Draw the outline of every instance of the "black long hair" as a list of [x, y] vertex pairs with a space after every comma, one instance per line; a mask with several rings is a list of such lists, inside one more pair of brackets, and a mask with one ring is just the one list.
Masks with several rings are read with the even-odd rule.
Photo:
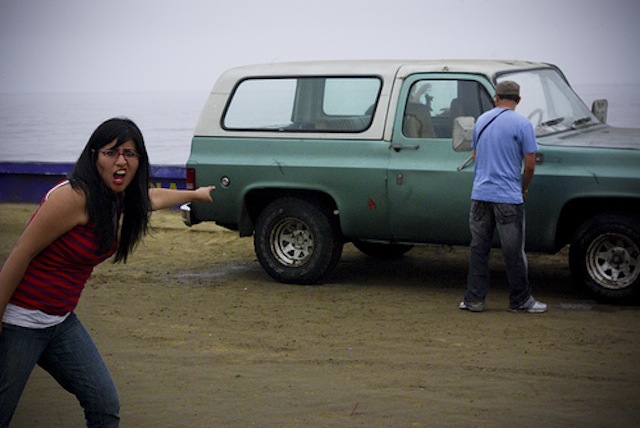
[[[126, 262], [127, 257], [139, 241], [148, 232], [151, 207], [148, 193], [149, 189], [149, 165], [148, 156], [141, 131], [134, 122], [126, 118], [112, 118], [99, 125], [89, 139], [69, 178], [72, 187], [77, 190], [81, 189], [86, 195], [89, 222], [94, 224], [98, 241], [98, 252], [103, 253], [110, 250], [116, 241], [118, 241], [114, 262]], [[116, 194], [105, 184], [97, 169], [97, 160], [100, 149], [115, 140], [117, 147], [129, 141], [133, 142], [140, 157], [138, 168], [132, 181], [122, 194]], [[119, 218], [122, 217], [122, 224], [118, 232]]]

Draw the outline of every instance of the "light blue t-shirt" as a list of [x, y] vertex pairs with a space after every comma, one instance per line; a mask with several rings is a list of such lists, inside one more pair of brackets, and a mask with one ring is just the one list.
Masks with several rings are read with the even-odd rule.
[[[503, 109], [497, 107], [480, 115], [474, 128], [472, 147], [476, 149], [475, 170], [471, 200], [484, 201], [498, 203], [519, 204], [523, 203], [521, 179], [524, 155], [538, 151], [538, 147], [533, 128], [528, 119], [512, 110], [508, 109], [502, 114]], [[478, 134], [492, 118], [499, 114], [501, 115], [488, 125], [478, 140]]]

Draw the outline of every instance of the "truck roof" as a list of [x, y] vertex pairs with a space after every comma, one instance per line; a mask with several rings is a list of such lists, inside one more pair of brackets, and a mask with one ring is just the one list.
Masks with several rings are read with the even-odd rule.
[[214, 91], [226, 92], [231, 90], [238, 80], [250, 77], [285, 76], [344, 75], [380, 75], [388, 78], [403, 77], [416, 72], [427, 72], [468, 73], [485, 75], [495, 82], [495, 78], [500, 74], [507, 72], [526, 69], [553, 68], [557, 70], [557, 66], [547, 63], [518, 60], [490, 60], [486, 59], [476, 60], [466, 59], [415, 60], [417, 59], [399, 60], [337, 60], [270, 63], [249, 65], [232, 68], [223, 73], [215, 84]]

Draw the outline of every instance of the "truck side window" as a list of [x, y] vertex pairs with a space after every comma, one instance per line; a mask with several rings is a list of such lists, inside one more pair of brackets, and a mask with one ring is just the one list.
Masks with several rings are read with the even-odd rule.
[[432, 120], [432, 104], [431, 102], [433, 98], [431, 94], [432, 82], [427, 80], [422, 80], [413, 84], [410, 91], [405, 109], [403, 120], [403, 134], [410, 138], [436, 138], [436, 134]]
[[403, 124], [403, 134], [410, 138], [451, 138], [452, 123], [456, 116], [472, 116], [476, 119], [482, 112], [493, 108], [492, 98], [479, 82], [472, 80], [442, 80], [430, 79], [415, 81], [410, 90], [405, 109]]
[[381, 80], [376, 77], [350, 77], [307, 77], [246, 79], [238, 84], [233, 93], [222, 119], [223, 128], [231, 130], [260, 130], [282, 132], [361, 132], [369, 128], [382, 85]]
[[222, 124], [225, 129], [251, 130], [262, 129], [277, 130], [291, 126], [292, 111], [295, 99], [297, 79], [248, 79], [241, 82], [235, 90], [223, 118]]

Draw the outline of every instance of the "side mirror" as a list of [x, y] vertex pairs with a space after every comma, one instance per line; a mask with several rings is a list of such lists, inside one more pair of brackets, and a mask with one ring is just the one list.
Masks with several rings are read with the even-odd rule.
[[452, 147], [454, 151], [459, 152], [472, 151], [471, 145], [473, 136], [473, 130], [475, 122], [475, 118], [468, 116], [454, 118], [452, 133]]
[[599, 120], [603, 123], [606, 123], [608, 110], [608, 101], [605, 99], [601, 99], [593, 101], [591, 110], [598, 120]]

